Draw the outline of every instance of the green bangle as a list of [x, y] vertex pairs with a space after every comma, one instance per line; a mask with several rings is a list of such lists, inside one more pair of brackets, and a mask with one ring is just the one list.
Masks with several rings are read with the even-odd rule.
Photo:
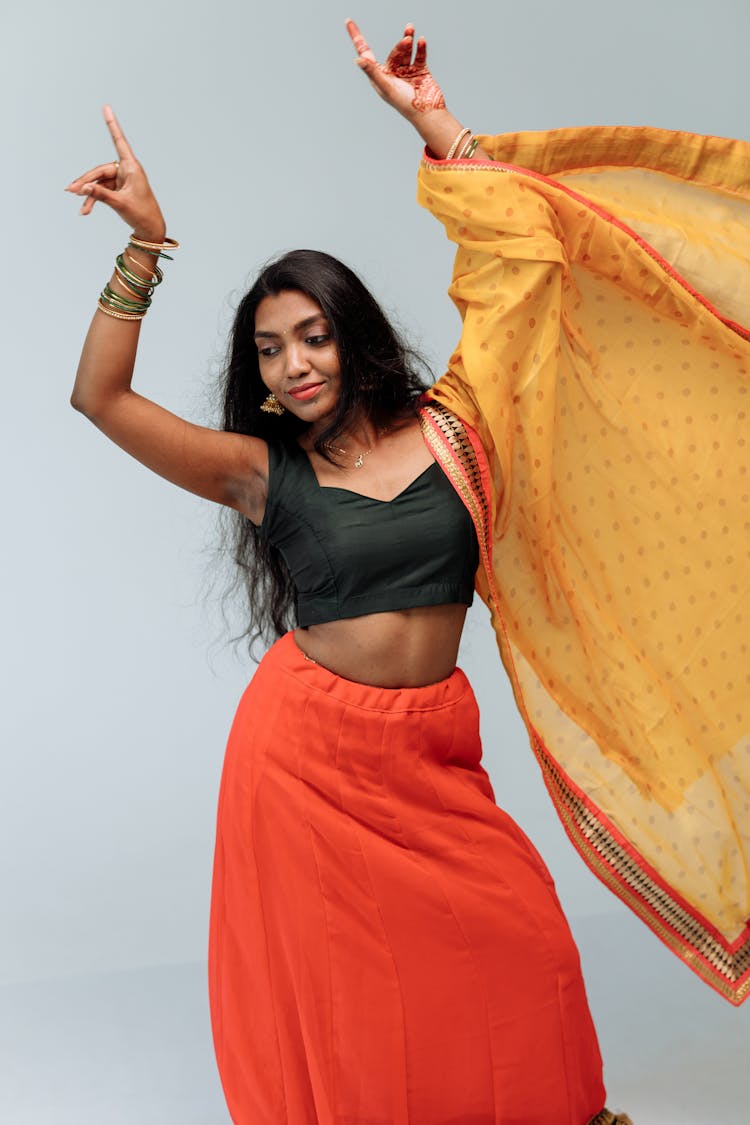
[[108, 282], [105, 286], [103, 291], [113, 298], [125, 303], [131, 304], [142, 305], [151, 300], [150, 296], [135, 299], [126, 296], [112, 289]]
[[125, 263], [124, 254], [119, 254], [116, 259], [116, 265], [125, 280], [137, 288], [146, 291], [152, 291], [163, 279], [163, 274], [159, 267], [155, 266], [151, 279], [148, 280], [134, 273]]
[[156, 265], [154, 265], [151, 278], [147, 280], [140, 275], [134, 273], [127, 264], [123, 253], [116, 258], [117, 263], [122, 265], [142, 284], [140, 285], [154, 287], [162, 282], [163, 278], [163, 271]]
[[461, 159], [470, 159], [473, 155], [476, 149], [479, 145], [479, 141], [478, 138], [474, 137], [468, 146], [465, 153], [462, 155]]
[[153, 287], [139, 284], [134, 282], [125, 275], [120, 267], [116, 265], [115, 272], [125, 286], [132, 291], [135, 296], [143, 298], [150, 297], [153, 292]]
[[151, 299], [135, 300], [125, 297], [115, 291], [106, 283], [101, 295], [101, 300], [105, 303], [122, 311], [144, 312], [151, 306]]

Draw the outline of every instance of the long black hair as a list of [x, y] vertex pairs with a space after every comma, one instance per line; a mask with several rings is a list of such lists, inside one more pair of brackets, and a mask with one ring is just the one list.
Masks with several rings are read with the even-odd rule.
[[[222, 381], [223, 430], [256, 436], [268, 441], [295, 442], [307, 425], [287, 411], [281, 417], [259, 410], [268, 392], [260, 377], [257, 347], [254, 338], [256, 310], [263, 299], [287, 291], [300, 291], [316, 301], [323, 310], [338, 351], [341, 370], [341, 393], [327, 426], [319, 433], [313, 446], [319, 454], [333, 461], [329, 447], [351, 425], [365, 415], [378, 429], [416, 412], [416, 401], [426, 388], [427, 367], [415, 351], [407, 346], [364, 284], [354, 272], [336, 258], [317, 250], [294, 250], [267, 264], [240, 303], [230, 335], [228, 358]], [[249, 622], [239, 637], [247, 637], [251, 652], [257, 639], [268, 644], [297, 624], [294, 586], [281, 554], [259, 534], [259, 529], [240, 513], [231, 511], [225, 524], [227, 543], [236, 567], [232, 592], [243, 594]]]

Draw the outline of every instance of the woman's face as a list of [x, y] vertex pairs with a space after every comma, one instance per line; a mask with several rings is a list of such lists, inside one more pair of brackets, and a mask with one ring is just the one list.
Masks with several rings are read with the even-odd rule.
[[334, 411], [340, 393], [341, 377], [338, 350], [331, 334], [329, 323], [317, 302], [302, 291], [290, 290], [263, 299], [257, 307], [255, 318], [255, 336], [261, 380], [284, 407], [302, 420], [311, 424], [319, 422]]

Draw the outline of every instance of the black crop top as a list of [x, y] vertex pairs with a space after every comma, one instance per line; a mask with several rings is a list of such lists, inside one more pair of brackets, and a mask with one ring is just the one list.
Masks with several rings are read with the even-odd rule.
[[299, 626], [305, 626], [367, 614], [424, 606], [457, 603], [471, 605], [479, 552], [475, 529], [469, 513], [438, 464], [434, 462], [390, 502], [373, 499], [344, 488], [320, 485], [306, 452], [297, 445], [270, 442], [269, 447], [268, 501], [259, 533], [282, 553], [296, 587]]

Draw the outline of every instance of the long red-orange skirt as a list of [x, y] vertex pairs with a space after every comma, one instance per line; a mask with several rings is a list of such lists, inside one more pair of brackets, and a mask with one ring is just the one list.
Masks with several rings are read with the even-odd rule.
[[344, 680], [305, 658], [289, 633], [266, 654], [241, 701], [230, 735], [220, 793], [209, 943], [210, 998], [215, 1048], [230, 1115], [238, 1125], [585, 1125], [604, 1105], [600, 1055], [585, 996], [577, 952], [543, 861], [520, 829], [496, 804], [481, 758], [476, 701], [463, 672], [423, 688], [383, 689]]

